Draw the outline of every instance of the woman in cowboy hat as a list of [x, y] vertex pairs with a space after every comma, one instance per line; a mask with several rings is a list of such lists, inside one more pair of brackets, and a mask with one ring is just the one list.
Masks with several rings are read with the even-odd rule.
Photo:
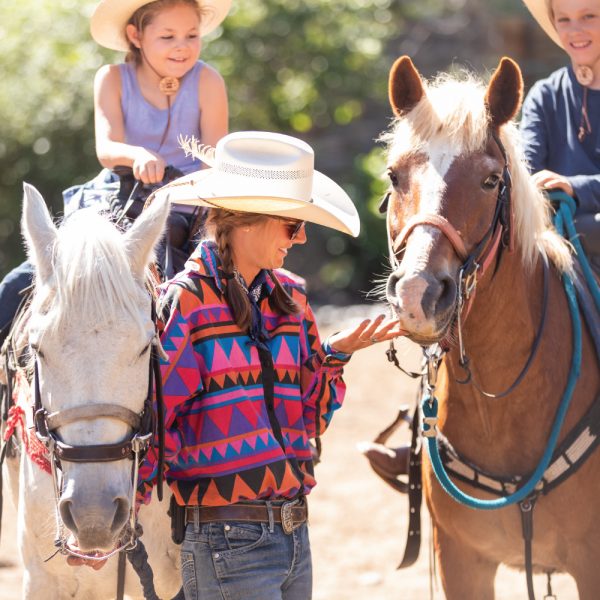
[[574, 197], [577, 204], [576, 226], [583, 235], [584, 244], [596, 268], [600, 268], [600, 0], [524, 0], [531, 13], [552, 40], [566, 51], [571, 64], [556, 71], [533, 86], [523, 104], [521, 127], [527, 158], [536, 183], [543, 189], [559, 189]]
[[[268, 132], [238, 132], [220, 139], [215, 149], [187, 144], [188, 150], [212, 167], [172, 182], [157, 192], [172, 202], [209, 207], [207, 226], [210, 238], [201, 242], [181, 273], [163, 286], [160, 302], [165, 323], [161, 342], [169, 358], [162, 364], [166, 427], [166, 478], [176, 502], [171, 515], [180, 514], [185, 527], [181, 552], [185, 598], [251, 600], [310, 599], [312, 582], [306, 499], [315, 482], [310, 440], [321, 436], [344, 398], [343, 368], [354, 351], [402, 334], [398, 322], [379, 317], [321, 340], [301, 278], [281, 269], [290, 248], [306, 242], [305, 221], [316, 223], [356, 236], [359, 231], [359, 217], [350, 199], [334, 181], [315, 170], [312, 148], [296, 138]], [[151, 457], [140, 472], [147, 498], [156, 472]]]

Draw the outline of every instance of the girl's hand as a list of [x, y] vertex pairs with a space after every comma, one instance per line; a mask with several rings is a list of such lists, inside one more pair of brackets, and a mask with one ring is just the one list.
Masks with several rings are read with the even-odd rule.
[[160, 155], [145, 149], [141, 148], [132, 165], [133, 174], [136, 179], [140, 180], [145, 184], [153, 184], [160, 183], [163, 179], [166, 166], [165, 162]]
[[401, 328], [399, 319], [386, 319], [384, 315], [380, 315], [373, 320], [366, 319], [354, 328], [346, 329], [332, 335], [329, 339], [329, 343], [334, 351], [350, 354], [356, 351], [370, 346], [376, 343], [387, 341], [399, 336], [405, 335], [407, 333]]
[[567, 178], [559, 174], [549, 170], [543, 170], [536, 173], [532, 176], [534, 182], [539, 189], [560, 189], [570, 196], [574, 196], [574, 192], [572, 187]]

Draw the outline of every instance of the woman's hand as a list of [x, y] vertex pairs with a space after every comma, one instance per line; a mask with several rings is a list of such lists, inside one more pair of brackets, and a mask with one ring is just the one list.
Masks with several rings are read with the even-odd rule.
[[367, 318], [354, 328], [349, 328], [336, 333], [329, 337], [329, 343], [334, 351], [350, 354], [356, 351], [370, 346], [376, 343], [387, 341], [399, 336], [405, 335], [407, 333], [401, 328], [399, 319], [386, 319], [384, 315], [380, 315], [372, 320]]
[[549, 170], [543, 170], [533, 174], [532, 178], [537, 187], [544, 190], [549, 189], [560, 189], [570, 196], [574, 196], [574, 192], [572, 187], [567, 178], [559, 174]]
[[140, 148], [139, 152], [134, 160], [132, 167], [134, 177], [146, 184], [153, 184], [160, 183], [163, 179], [166, 166], [165, 162], [161, 156], [144, 148]]

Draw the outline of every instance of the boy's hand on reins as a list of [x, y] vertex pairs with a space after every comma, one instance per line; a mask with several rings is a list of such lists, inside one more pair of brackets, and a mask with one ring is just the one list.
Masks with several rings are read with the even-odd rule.
[[569, 195], [574, 197], [574, 191], [568, 179], [564, 176], [549, 170], [542, 170], [532, 175], [532, 178], [538, 188], [543, 190], [554, 189], [560, 189]]
[[407, 334], [402, 328], [399, 320], [387, 318], [383, 315], [380, 315], [374, 319], [366, 319], [355, 327], [343, 330], [332, 335], [329, 339], [329, 343], [334, 351], [350, 354], [356, 351], [380, 342], [387, 341]]

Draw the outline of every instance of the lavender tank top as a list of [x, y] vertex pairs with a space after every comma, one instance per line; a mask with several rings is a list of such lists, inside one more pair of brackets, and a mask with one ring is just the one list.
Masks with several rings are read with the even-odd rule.
[[122, 85], [121, 103], [124, 119], [126, 143], [141, 146], [160, 154], [168, 165], [174, 166], [185, 174], [199, 169], [202, 164], [191, 156], [187, 157], [177, 142], [178, 135], [194, 136], [197, 140], [201, 140], [200, 123], [199, 94], [198, 95], [200, 73], [204, 64], [202, 61], [198, 61], [191, 70], [187, 72], [180, 81], [180, 88], [171, 106], [171, 115], [169, 129], [165, 140], [159, 151], [159, 146], [167, 124], [168, 110], [155, 108], [142, 96], [136, 77], [135, 65], [130, 62], [119, 64]]

